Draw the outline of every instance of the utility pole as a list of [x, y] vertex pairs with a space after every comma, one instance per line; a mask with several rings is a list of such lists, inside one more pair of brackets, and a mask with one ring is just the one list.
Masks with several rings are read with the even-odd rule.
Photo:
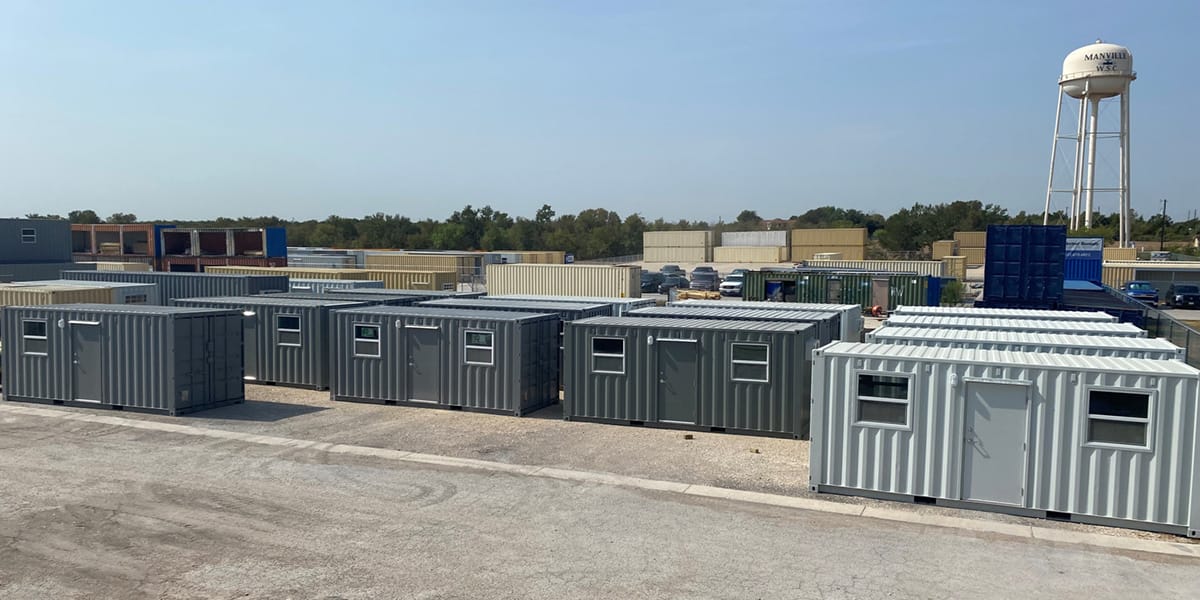
[[1165, 251], [1165, 243], [1166, 221], [1167, 218], [1166, 213], [1167, 199], [1162, 199], [1162, 209], [1160, 225], [1160, 251]]

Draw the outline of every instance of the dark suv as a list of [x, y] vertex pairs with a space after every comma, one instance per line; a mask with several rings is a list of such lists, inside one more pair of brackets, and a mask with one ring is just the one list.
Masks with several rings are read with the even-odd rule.
[[1153, 307], [1157, 306], [1159, 297], [1157, 288], [1149, 281], [1135, 280], [1127, 283], [1121, 286], [1121, 290], [1130, 298], [1137, 301], [1145, 303]]
[[659, 285], [663, 283], [664, 279], [664, 275], [662, 273], [652, 272], [643, 272], [641, 275], [641, 288], [642, 292], [653, 293], [658, 291]]
[[1195, 308], [1200, 307], [1200, 285], [1194, 284], [1172, 284], [1168, 290], [1165, 299], [1166, 304], [1174, 308]]
[[658, 292], [666, 295], [671, 288], [687, 289], [691, 286], [688, 280], [680, 274], [668, 274], [664, 276], [662, 283], [659, 284], [658, 288]]

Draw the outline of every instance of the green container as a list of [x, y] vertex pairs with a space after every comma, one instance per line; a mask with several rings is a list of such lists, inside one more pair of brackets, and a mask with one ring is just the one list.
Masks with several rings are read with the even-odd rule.
[[871, 306], [872, 284], [872, 275], [868, 273], [846, 273], [840, 275], [841, 281], [841, 295], [837, 303], [848, 304], [857, 304], [866, 309]]
[[774, 301], [815, 303], [824, 303], [826, 279], [826, 273], [752, 271], [745, 274], [743, 286], [743, 299], [749, 301]]
[[891, 274], [889, 278], [889, 296], [888, 311], [894, 310], [897, 306], [923, 306], [927, 304], [928, 296], [929, 276], [910, 274]]

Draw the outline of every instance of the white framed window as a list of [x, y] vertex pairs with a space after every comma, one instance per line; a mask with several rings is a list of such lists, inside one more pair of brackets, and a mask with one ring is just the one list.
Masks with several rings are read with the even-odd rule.
[[381, 328], [379, 325], [362, 324], [353, 324], [353, 355], [356, 357], [368, 357], [377, 358], [381, 356], [381, 340], [380, 342]]
[[494, 365], [494, 332], [482, 331], [464, 331], [464, 359], [466, 364], [481, 365]]
[[1092, 444], [1114, 445], [1139, 449], [1149, 449], [1151, 404], [1151, 393], [1139, 391], [1092, 389], [1088, 391], [1087, 428], [1087, 443]]
[[760, 343], [731, 343], [731, 367], [732, 379], [735, 381], [769, 383], [769, 345]]
[[33, 244], [37, 243], [37, 230], [33, 228], [22, 228], [20, 234], [21, 243], [26, 244]]
[[592, 372], [599, 373], [625, 374], [625, 339], [609, 337], [593, 337], [592, 342]]
[[861, 373], [857, 375], [856, 415], [856, 423], [864, 425], [909, 428], [909, 410], [911, 398], [911, 379], [907, 376]]
[[40, 320], [24, 320], [22, 323], [22, 351], [24, 355], [43, 356], [47, 356], [48, 352], [48, 336], [47, 338], [48, 325], [46, 321]]
[[276, 322], [277, 343], [281, 346], [301, 347], [301, 318], [297, 315], [276, 315]]

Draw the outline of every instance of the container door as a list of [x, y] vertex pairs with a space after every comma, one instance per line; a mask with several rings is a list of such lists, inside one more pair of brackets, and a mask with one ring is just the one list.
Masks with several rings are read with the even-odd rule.
[[437, 403], [441, 401], [440, 388], [441, 333], [439, 327], [426, 328], [409, 326], [405, 328], [406, 334], [406, 354], [408, 362], [407, 375], [407, 383], [408, 389], [407, 400], [417, 402], [426, 402]]
[[259, 342], [259, 316], [253, 311], [243, 311], [243, 343], [244, 379], [254, 381], [258, 379], [259, 373], [259, 357], [258, 352]]
[[964, 425], [964, 447], [962, 499], [983, 502], [1019, 506], [1024, 506], [1024, 486], [1026, 459], [1028, 388], [1023, 385], [969, 382], [966, 387], [966, 401]]
[[885, 278], [872, 279], [871, 286], [871, 302], [872, 306], [879, 306], [886, 310], [889, 305], [889, 281]]
[[85, 402], [103, 402], [105, 383], [103, 364], [103, 338], [99, 322], [70, 322], [71, 342], [73, 400]]
[[698, 397], [698, 343], [693, 341], [659, 341], [655, 343], [658, 368], [657, 400], [658, 420], [664, 422], [694, 424], [696, 420]]
[[832, 278], [826, 281], [826, 299], [828, 303], [841, 304], [842, 302], [842, 281], [838, 278]]

